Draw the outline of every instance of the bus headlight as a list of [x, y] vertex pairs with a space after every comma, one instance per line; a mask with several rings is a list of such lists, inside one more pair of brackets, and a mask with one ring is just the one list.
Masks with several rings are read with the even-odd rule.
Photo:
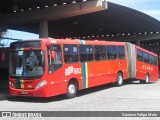
[[14, 88], [15, 88], [14, 84], [13, 83], [9, 81], [9, 85]]
[[48, 81], [44, 80], [42, 81], [36, 85], [35, 89], [41, 88], [42, 87], [48, 83], [46, 82]]

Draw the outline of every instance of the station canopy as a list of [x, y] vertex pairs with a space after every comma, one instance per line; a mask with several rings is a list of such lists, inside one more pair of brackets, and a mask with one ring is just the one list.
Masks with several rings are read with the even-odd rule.
[[[107, 3], [107, 9], [105, 10], [100, 11], [81, 15], [63, 19], [55, 20], [48, 20], [49, 37], [58, 38], [70, 38], [91, 39], [107, 39], [110, 37], [127, 36], [144, 35], [156, 33], [159, 34], [160, 30], [160, 21], [159, 21], [152, 17], [136, 10], [120, 5], [106, 1]], [[20, 12], [36, 10], [37, 9], [44, 9], [50, 7], [62, 5], [73, 4], [82, 2], [93, 1], [91, 0], [1, 0], [0, 9], [0, 16], [10, 14], [15, 14]], [[17, 24], [8, 25], [7, 27], [10, 29], [25, 31], [39, 34], [39, 21], [32, 21], [32, 22]]]

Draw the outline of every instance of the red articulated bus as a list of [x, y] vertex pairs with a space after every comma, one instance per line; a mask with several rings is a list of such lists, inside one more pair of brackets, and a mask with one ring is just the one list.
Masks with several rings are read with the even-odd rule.
[[97, 41], [99, 40], [91, 41], [87, 41], [75, 39], [76, 40], [66, 39], [41, 39], [37, 40], [30, 40], [15, 42], [10, 45], [9, 72], [9, 87], [11, 96], [24, 96], [43, 97], [47, 97], [54, 96], [62, 94], [66, 94], [67, 98], [72, 98], [76, 96], [78, 90], [80, 90], [104, 84], [111, 83], [115, 83], [117, 87], [122, 85], [124, 80], [130, 79], [130, 78], [139, 80], [143, 83], [154, 82], [158, 80], [158, 62], [157, 55], [153, 53], [127, 42], [119, 42]]

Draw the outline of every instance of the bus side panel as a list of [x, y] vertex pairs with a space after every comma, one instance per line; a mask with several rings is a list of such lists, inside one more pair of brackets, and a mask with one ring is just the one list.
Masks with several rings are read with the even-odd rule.
[[[150, 81], [152, 82], [156, 82], [157, 81], [159, 77], [158, 66], [158, 60], [156, 65], [149, 64], [147, 70], [148, 74], [149, 72]], [[156, 58], [157, 60], [157, 55]]]
[[153, 66], [153, 71], [151, 73], [150, 77], [150, 81], [154, 81], [153, 82], [158, 80], [158, 76], [159, 78], [158, 73], [158, 66]]
[[145, 80], [146, 75], [147, 71], [146, 69], [145, 71], [145, 67], [148, 66], [146, 64], [142, 62], [137, 60], [137, 79]]
[[[64, 74], [63, 80], [68, 82], [66, 83], [69, 84], [67, 83], [72, 79], [76, 79], [78, 82], [79, 89], [78, 87], [79, 90], [82, 89], [82, 86], [87, 84], [85, 83], [88, 81], [86, 81], [88, 78], [85, 73], [86, 72], [88, 71], [84, 70], [85, 66], [85, 63], [81, 64], [82, 63], [72, 63], [70, 64], [64, 64], [63, 66], [64, 70], [63, 68], [63, 75], [61, 72], [61, 78]], [[67, 85], [65, 86], [66, 88], [64, 90], [66, 93], [67, 87]]]
[[153, 82], [158, 80], [158, 66], [150, 65], [152, 64], [143, 63], [142, 70], [142, 71], [144, 75], [142, 79], [143, 80], [145, 80], [146, 74], [149, 74], [150, 80], [150, 81], [154, 81]]
[[138, 65], [137, 76], [138, 79], [145, 80], [146, 78], [146, 74], [149, 74], [150, 80], [151, 81], [157, 81], [158, 79], [158, 67], [156, 66], [151, 65], [143, 62], [139, 62], [138, 60], [138, 64], [136, 65]]
[[156, 66], [150, 65], [150, 70], [152, 71], [148, 71], [151, 73], [149, 73], [150, 79], [150, 81], [154, 82], [158, 80], [158, 67]]
[[92, 62], [88, 62], [88, 76], [89, 80], [88, 81], [89, 87], [91, 87], [104, 84], [108, 83], [112, 83], [116, 81], [117, 74], [120, 70], [121, 72], [122, 70], [124, 79], [127, 79], [127, 73], [128, 75], [127, 68], [127, 60], [125, 59], [117, 59], [113, 60], [109, 60], [101, 61]]
[[[119, 66], [118, 68], [119, 64], [119, 60], [117, 59], [115, 60], [109, 60], [107, 61], [107, 65], [109, 69], [107, 71], [107, 75], [108, 77], [111, 82], [115, 82], [117, 77], [117, 74], [119, 70]], [[122, 63], [121, 62], [121, 64], [122, 64]]]
[[[146, 71], [147, 72], [144, 68], [144, 66], [146, 66], [144, 62], [143, 61], [135, 60], [137, 61], [136, 64], [136, 69], [137, 67], [136, 74], [136, 79], [144, 80], [146, 75]], [[137, 47], [136, 49], [136, 56], [137, 54]]]
[[118, 62], [117, 73], [120, 71], [122, 71], [123, 74], [123, 78], [125, 81], [128, 77], [127, 65], [127, 61], [126, 58], [124, 59], [118, 60]]
[[59, 69], [49, 75], [48, 78], [45, 79], [48, 79], [50, 86], [53, 91], [49, 91], [49, 92], [54, 95], [50, 95], [53, 96], [66, 93], [67, 91], [67, 86], [70, 80], [72, 79], [76, 79], [78, 83], [79, 88], [77, 89], [82, 89], [82, 83], [83, 85], [82, 81], [83, 83], [82, 78], [82, 71], [81, 64], [79, 63], [72, 63], [70, 64], [63, 64], [63, 66]]
[[79, 84], [83, 84], [79, 87], [83, 89], [96, 86], [109, 83], [112, 83], [116, 81], [116, 79], [118, 71], [122, 71], [124, 76], [124, 79], [126, 79], [127, 73], [127, 61], [125, 59], [121, 60], [115, 59], [117, 60], [109, 60], [92, 62], [88, 62], [82, 63], [82, 82]]
[[51, 91], [48, 90], [48, 92], [49, 92], [54, 95], [50, 95], [52, 96], [59, 95], [60, 94], [64, 94], [66, 92], [66, 88], [67, 84], [65, 81], [65, 79], [64, 68], [62, 67], [63, 68], [59, 69], [53, 73], [49, 74], [48, 77], [49, 78], [47, 78], [51, 88], [49, 88], [53, 90]]
[[116, 61], [118, 65], [118, 61], [117, 60], [109, 61], [105, 60], [107, 61], [94, 62], [90, 62], [88, 63], [89, 83], [89, 87], [91, 87], [104, 84], [109, 83], [115, 82], [116, 78], [116, 73], [117, 67], [114, 65], [116, 65]]
[[[150, 80], [150, 81], [154, 81], [158, 80], [158, 66], [152, 65], [151, 64], [147, 62], [147, 63], [143, 61], [145, 60], [141, 61], [137, 60], [136, 68], [137, 66], [136, 78], [141, 80], [145, 80], [146, 79], [146, 75], [149, 74]], [[136, 52], [138, 48], [139, 49], [143, 52], [149, 53], [150, 55], [150, 53], [145, 50], [144, 50], [141, 48], [136, 47]]]
[[124, 79], [126, 79], [127, 75], [127, 61], [125, 59], [121, 60], [117, 60], [117, 59], [115, 60], [109, 60], [98, 62], [88, 62], [88, 84], [89, 86], [87, 87], [91, 87], [104, 84], [108, 83], [112, 83], [116, 81], [116, 79], [118, 71], [122, 71], [123, 73]]

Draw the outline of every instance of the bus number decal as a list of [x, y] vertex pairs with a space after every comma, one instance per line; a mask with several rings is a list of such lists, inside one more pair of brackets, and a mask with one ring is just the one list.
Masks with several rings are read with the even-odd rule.
[[74, 68], [73, 66], [69, 66], [66, 70], [65, 68], [65, 74], [66, 76], [72, 74], [72, 73], [75, 74], [81, 74], [81, 68]]
[[81, 74], [81, 68], [74, 68], [74, 74]]
[[143, 65], [142, 67], [143, 69], [152, 71], [154, 69], [151, 67]]
[[56, 43], [56, 40], [51, 39], [51, 43]]

